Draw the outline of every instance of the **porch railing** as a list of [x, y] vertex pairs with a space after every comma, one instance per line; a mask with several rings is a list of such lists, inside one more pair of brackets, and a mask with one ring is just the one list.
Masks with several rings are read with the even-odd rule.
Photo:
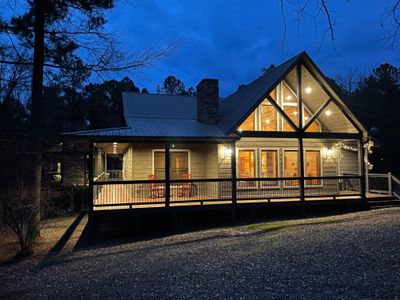
[[[234, 203], [235, 198], [238, 202], [259, 201], [301, 201], [300, 181], [304, 180], [305, 186], [304, 195], [306, 200], [340, 199], [347, 197], [361, 197], [361, 176], [327, 176], [323, 177], [307, 177], [303, 179], [298, 177], [288, 178], [245, 178], [233, 179], [229, 178], [170, 180], [170, 195], [166, 198], [166, 180], [160, 180], [98, 181], [93, 181], [93, 204], [94, 208], [108, 207], [131, 208], [136, 207], [154, 205], [160, 206], [167, 205], [173, 206], [187, 204], [197, 205], [222, 203], [227, 204]], [[236, 194], [234, 194], [234, 184], [236, 184]]]
[[368, 174], [367, 187], [367, 191], [371, 193], [384, 194], [394, 196], [400, 200], [400, 179], [395, 176], [390, 172], [385, 174], [372, 173]]

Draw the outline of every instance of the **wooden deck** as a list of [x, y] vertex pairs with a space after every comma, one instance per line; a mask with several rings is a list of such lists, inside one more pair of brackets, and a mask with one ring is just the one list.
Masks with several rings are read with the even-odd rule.
[[[94, 210], [136, 209], [145, 208], [160, 208], [165, 207], [165, 197], [159, 197], [155, 196], [151, 197], [147, 195], [132, 196], [132, 194], [125, 186], [121, 185], [114, 186], [112, 185], [105, 185], [97, 195], [94, 202]], [[176, 194], [172, 194], [170, 201], [170, 207], [195, 206], [232, 204], [231, 197], [216, 199], [217, 198], [206, 194], [190, 196], [179, 196]], [[325, 196], [327, 195], [306, 198], [306, 201], [353, 200], [361, 199], [360, 195], [356, 192], [350, 191], [341, 191], [337, 196]], [[300, 201], [300, 197], [295, 197], [288, 195], [287, 197], [259, 199], [248, 199], [244, 200], [238, 199], [237, 204], [248, 204], [252, 203], [256, 204], [267, 203], [276, 203], [295, 202]], [[381, 194], [368, 193], [367, 198], [375, 199], [380, 198], [387, 198], [387, 195]]]

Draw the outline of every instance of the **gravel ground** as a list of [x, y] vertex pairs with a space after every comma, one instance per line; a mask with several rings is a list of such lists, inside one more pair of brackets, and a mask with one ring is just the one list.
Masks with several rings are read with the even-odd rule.
[[367, 299], [398, 298], [400, 294], [400, 254], [399, 250], [400, 224], [400, 208], [389, 208], [323, 218], [287, 221], [209, 230], [132, 243], [102, 245], [95, 248], [69, 252], [49, 257], [41, 261], [27, 260], [17, 264], [0, 267], [0, 298], [172, 298], [176, 299], [203, 298], [228, 298], [263, 299], [274, 298], [297, 299], [327, 299], [331, 298], [348, 299]]

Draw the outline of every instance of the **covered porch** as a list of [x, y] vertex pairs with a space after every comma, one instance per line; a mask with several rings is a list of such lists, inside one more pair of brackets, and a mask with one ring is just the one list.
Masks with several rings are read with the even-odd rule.
[[[340, 154], [338, 149], [333, 146], [338, 144], [338, 140], [305, 143], [305, 149], [311, 149], [316, 156], [311, 156], [310, 161], [305, 161], [306, 177], [296, 176], [295, 170], [289, 164], [296, 164], [296, 170], [300, 162], [297, 139], [280, 139], [274, 143], [270, 139], [268, 149], [276, 149], [273, 153], [275, 158], [271, 161], [271, 152], [265, 152], [265, 140], [260, 148], [256, 147], [258, 140], [210, 142], [188, 141], [173, 142], [157, 141], [147, 142], [125, 141], [113, 142], [99, 141], [91, 145], [93, 156], [91, 188], [93, 201], [91, 209], [95, 210], [148, 208], [155, 207], [199, 206], [225, 204], [266, 203], [284, 203], [301, 201], [363, 199], [363, 179], [359, 165], [361, 152]], [[313, 164], [315, 160], [317, 164], [313, 170], [306, 165]], [[299, 158], [295, 160], [288, 154], [294, 154]], [[358, 145], [353, 141], [345, 141], [349, 144]], [[305, 150], [302, 155], [307, 155]], [[285, 171], [290, 168], [290, 173]]]

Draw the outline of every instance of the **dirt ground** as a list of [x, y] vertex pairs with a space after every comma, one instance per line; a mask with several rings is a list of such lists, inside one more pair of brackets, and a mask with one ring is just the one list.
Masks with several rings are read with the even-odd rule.
[[[65, 216], [55, 217], [47, 219], [41, 231], [40, 236], [34, 244], [35, 253], [28, 259], [40, 259], [46, 255], [56, 244], [61, 238], [69, 227], [75, 221], [78, 216], [77, 212]], [[0, 227], [0, 265], [12, 261], [18, 250], [18, 244], [16, 236], [12, 230], [6, 225], [2, 224]]]

